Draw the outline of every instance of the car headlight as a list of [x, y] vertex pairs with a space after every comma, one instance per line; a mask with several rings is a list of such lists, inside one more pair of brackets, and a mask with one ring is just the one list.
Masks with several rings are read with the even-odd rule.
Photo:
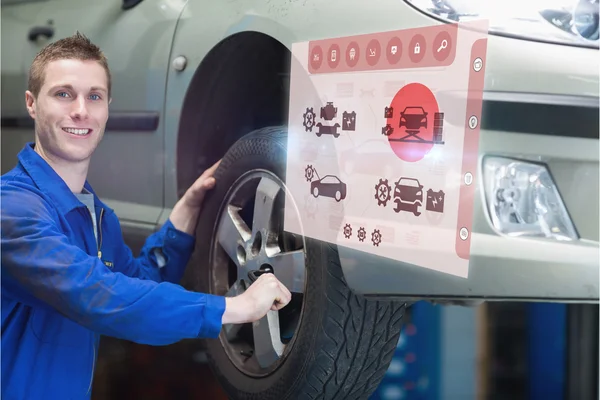
[[493, 226], [501, 233], [511, 236], [521, 236], [542, 237], [560, 240], [574, 240], [578, 238], [577, 233], [553, 180], [546, 166], [529, 162], [501, 157], [485, 157], [483, 161], [483, 182], [487, 206]]
[[409, 4], [421, 11], [445, 22], [462, 22], [480, 19], [485, 19], [489, 21], [489, 33], [508, 36], [515, 36], [526, 39], [599, 48], [599, 0], [404, 0]]

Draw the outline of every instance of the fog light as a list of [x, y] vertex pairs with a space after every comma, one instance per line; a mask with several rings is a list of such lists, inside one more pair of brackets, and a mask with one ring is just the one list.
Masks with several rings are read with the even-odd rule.
[[494, 226], [499, 232], [511, 236], [519, 236], [542, 237], [560, 240], [574, 240], [578, 238], [576, 231], [554, 182], [546, 166], [524, 161], [500, 157], [485, 157], [483, 163], [483, 176], [486, 201], [491, 220]]

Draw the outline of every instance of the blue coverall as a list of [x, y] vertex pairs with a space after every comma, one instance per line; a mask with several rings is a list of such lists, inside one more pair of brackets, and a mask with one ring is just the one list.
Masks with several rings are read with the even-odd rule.
[[93, 208], [97, 222], [96, 233], [90, 210], [43, 159], [33, 149], [33, 144], [29, 142], [19, 154], [17, 167], [1, 177], [0, 197], [1, 237], [1, 308], [2, 328], [1, 347], [2, 399], [86, 399], [90, 396], [100, 334], [144, 344], [164, 345], [191, 338], [214, 338], [218, 336], [225, 307], [224, 297], [187, 291], [178, 285], [194, 246], [195, 238], [174, 228], [169, 220], [158, 232], [149, 237], [139, 257], [135, 258], [123, 240], [120, 224], [114, 212], [99, 200], [86, 180], [85, 187], [94, 201]]

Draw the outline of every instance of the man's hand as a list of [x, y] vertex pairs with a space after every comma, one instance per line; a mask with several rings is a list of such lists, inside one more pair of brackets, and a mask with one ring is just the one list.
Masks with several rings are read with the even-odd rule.
[[221, 161], [220, 159], [212, 166], [203, 172], [199, 178], [191, 185], [180, 200], [176, 204], [170, 216], [170, 219], [176, 229], [189, 234], [194, 235], [198, 217], [201, 209], [205, 194], [214, 187], [215, 183], [214, 173]]
[[226, 308], [222, 318], [222, 324], [236, 324], [257, 321], [266, 315], [269, 310], [279, 310], [287, 305], [291, 299], [291, 294], [287, 288], [271, 273], [267, 273], [259, 276], [257, 280], [243, 293], [239, 296], [226, 298]]

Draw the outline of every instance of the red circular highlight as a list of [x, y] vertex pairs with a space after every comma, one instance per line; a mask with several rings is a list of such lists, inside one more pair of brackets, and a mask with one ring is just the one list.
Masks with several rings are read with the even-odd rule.
[[434, 117], [439, 111], [439, 107], [434, 95], [428, 87], [420, 83], [411, 83], [401, 88], [394, 97], [390, 105], [393, 110], [392, 116], [385, 121], [394, 130], [388, 137], [389, 144], [396, 155], [405, 162], [416, 162], [422, 160], [427, 153], [433, 148]]
[[417, 34], [413, 36], [410, 42], [409, 47], [407, 50], [410, 58], [413, 63], [418, 63], [424, 58], [426, 50], [426, 41], [423, 35]]
[[339, 65], [341, 56], [340, 51], [340, 46], [336, 44], [332, 44], [329, 49], [328, 55], [327, 56], [327, 60], [330, 68], [334, 69]]
[[402, 44], [401, 40], [397, 37], [392, 37], [389, 41], [387, 45], [387, 49], [386, 54], [387, 59], [390, 64], [397, 64], [402, 56]]
[[348, 66], [353, 67], [357, 64], [360, 56], [360, 49], [357, 42], [353, 41], [347, 46], [346, 53], [346, 62]]
[[381, 45], [377, 39], [373, 39], [368, 43], [365, 55], [367, 63], [371, 66], [375, 66], [379, 60], [381, 55]]
[[316, 45], [312, 50], [310, 58], [310, 63], [313, 69], [318, 70], [320, 67], [322, 63], [323, 59], [323, 52], [320, 46]]
[[445, 60], [449, 55], [451, 53], [453, 44], [451, 35], [446, 31], [442, 31], [436, 36], [433, 42], [433, 46], [431, 50], [433, 53], [435, 59], [440, 62]]

